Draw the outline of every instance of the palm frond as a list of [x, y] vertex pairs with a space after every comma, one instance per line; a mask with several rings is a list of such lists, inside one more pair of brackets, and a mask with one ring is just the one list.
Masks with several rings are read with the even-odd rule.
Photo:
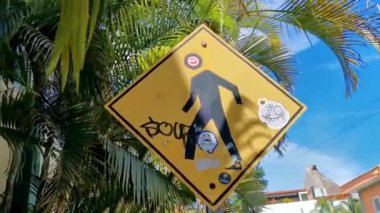
[[[226, 38], [232, 37], [236, 37], [238, 30], [234, 22], [225, 17], [222, 5], [218, 2], [207, 0], [189, 0], [185, 1], [153, 1], [149, 2], [143, 1], [135, 1], [120, 7], [118, 11], [113, 11], [108, 27], [109, 32], [115, 51], [115, 63], [111, 71], [116, 90], [119, 90], [126, 85], [130, 84], [140, 73], [144, 71], [153, 64], [200, 24], [205, 23], [209, 25], [212, 29], [221, 34]], [[234, 35], [228, 31], [232, 29], [235, 31]], [[224, 26], [225, 20], [228, 25]]]
[[[79, 82], [80, 72], [83, 68], [85, 61], [86, 47], [90, 42], [92, 34], [95, 29], [96, 22], [100, 6], [100, 0], [91, 1], [93, 7], [92, 8], [91, 18], [89, 17], [90, 5], [90, 1], [88, 0], [79, 1], [73, 0], [68, 1], [66, 0], [61, 0], [61, 10], [60, 19], [54, 42], [54, 47], [50, 62], [49, 63], [47, 69], [47, 73], [50, 74], [55, 70], [57, 64], [61, 58], [64, 59], [60, 61], [61, 66], [62, 84], [62, 88], [64, 88], [66, 84], [66, 80], [69, 73], [70, 64], [72, 63], [73, 71], [73, 77], [76, 84], [77, 90], [79, 90]], [[88, 25], [90, 25], [90, 32], [88, 32]]]
[[167, 207], [168, 208], [174, 208], [175, 205], [186, 205], [190, 200], [183, 196], [170, 179], [154, 169], [150, 167], [145, 163], [127, 151], [124, 150], [112, 143], [108, 143], [109, 157], [108, 159], [112, 172], [115, 173], [117, 178], [120, 183], [125, 194], [132, 196], [136, 203], [145, 207], [158, 209]]
[[0, 92], [1, 93], [6, 93], [9, 95], [19, 92], [25, 91], [31, 93], [33, 89], [32, 90], [33, 82], [33, 77], [31, 65], [24, 50], [19, 50], [24, 52], [19, 55], [12, 55], [13, 60], [9, 67], [0, 68], [0, 77], [4, 86]]
[[[52, 44], [50, 40], [37, 29], [25, 24], [19, 28], [7, 45], [9, 48], [3, 48], [4, 52], [0, 53], [0, 75], [3, 80], [12, 82], [15, 87], [24, 90], [32, 91], [35, 84], [43, 84], [44, 72], [43, 70], [46, 66], [52, 50]], [[1, 58], [5, 59], [2, 62]]]
[[16, 44], [21, 48], [25, 50], [30, 61], [41, 66], [41, 70], [45, 69], [50, 59], [53, 47], [52, 41], [37, 29], [30, 26], [25, 25], [19, 29], [19, 31], [14, 39]]
[[[71, 193], [70, 200], [67, 210], [67, 212], [80, 213], [94, 213], [107, 211], [110, 212], [114, 212], [118, 205], [121, 200], [123, 200], [123, 193], [119, 184], [111, 178], [108, 181], [107, 178], [101, 177], [98, 173], [99, 178], [88, 187], [89, 183], [85, 183], [77, 185]], [[78, 187], [78, 189], [75, 188]]]
[[33, 100], [33, 96], [31, 94], [15, 93], [10, 94], [2, 94], [1, 98], [0, 109], [0, 136], [3, 137], [8, 144], [12, 148], [18, 148], [34, 144], [37, 145], [35, 140], [31, 134], [31, 117]]
[[362, 213], [362, 208], [359, 200], [352, 198], [347, 199], [349, 200], [344, 201], [341, 203], [342, 207], [347, 211], [345, 212], [356, 213]]
[[44, 210], [42, 209], [49, 210], [55, 209], [59, 210], [66, 207], [65, 206], [68, 200], [67, 194], [69, 194], [72, 190], [73, 184], [80, 182], [91, 182], [91, 178], [81, 171], [84, 169], [83, 160], [92, 152], [89, 148], [94, 142], [96, 137], [95, 124], [95, 117], [87, 104], [75, 104], [77, 105], [67, 106], [61, 105], [61, 108], [59, 112], [61, 116], [57, 117], [54, 123], [59, 130], [56, 131], [58, 135], [53, 135], [53, 148], [45, 161], [49, 162], [50, 158], [55, 162], [46, 175], [42, 176], [42, 181], [44, 181], [44, 185], [40, 186], [42, 190], [37, 205], [37, 209]]
[[243, 37], [237, 41], [235, 48], [240, 52], [246, 57], [254, 63], [259, 66], [282, 85], [285, 89], [291, 90], [294, 85], [294, 77], [297, 73], [294, 66], [293, 56], [290, 53], [287, 48], [280, 44], [278, 45], [273, 45], [271, 41], [267, 36], [263, 35], [256, 35], [254, 34], [249, 36]]
[[12, 50], [10, 45], [10, 41], [17, 32], [22, 25], [25, 19], [30, 15], [30, 9], [20, 8], [14, 7], [9, 5], [2, 8], [0, 4], [1, 9], [0, 10], [0, 70], [9, 69], [14, 65], [12, 60], [17, 56]]
[[286, 152], [286, 145], [287, 147], [286, 140], [288, 136], [286, 133], [282, 138], [281, 137], [277, 143], [276, 143], [274, 147], [275, 151], [279, 154], [279, 156], [283, 157], [284, 155], [285, 150]]
[[193, 15], [194, 15], [194, 19], [193, 21], [200, 23], [207, 23], [209, 27], [215, 31], [217, 33], [222, 33], [223, 31], [223, 24], [224, 14], [223, 7], [221, 3], [217, 1], [201, 0], [191, 0], [193, 1], [188, 1], [190, 6], [191, 6]]
[[6, 203], [0, 209], [2, 211], [8, 212], [7, 209], [12, 208], [12, 210], [17, 211], [21, 209], [27, 209], [29, 193], [29, 186], [31, 174], [31, 168], [35, 159], [37, 159], [40, 153], [38, 148], [40, 143], [39, 138], [32, 134], [32, 121], [33, 111], [34, 95], [30, 93], [26, 93], [13, 91], [13, 92], [1, 94], [0, 111], [0, 136], [8, 145], [12, 153], [12, 157], [9, 162], [8, 177], [5, 194]]
[[233, 17], [234, 19], [239, 20], [240, 20], [240, 17], [246, 13], [246, 2], [245, 2], [241, 0], [224, 0], [222, 1], [221, 1], [226, 13], [227, 14]]
[[[139, 61], [144, 57], [141, 55], [147, 54], [153, 50], [162, 49], [167, 49], [172, 47], [194, 29], [194, 25], [185, 23], [184, 19], [190, 15], [188, 8], [178, 2], [172, 1], [154, 1], [150, 3], [143, 1], [139, 1], [135, 3], [126, 5], [113, 14], [109, 28], [116, 54], [115, 64], [112, 70], [112, 78], [116, 80], [115, 83], [123, 86], [130, 83], [142, 70], [145, 66], [139, 66]], [[165, 16], [159, 15], [160, 14], [165, 14]], [[160, 53], [165, 55], [165, 52]], [[118, 85], [118, 90], [121, 89]], [[137, 22], [141, 24], [136, 25]]]
[[243, 211], [241, 212], [260, 212], [264, 206], [266, 202], [266, 199], [263, 191], [264, 189], [261, 183], [255, 177], [251, 176], [249, 176], [249, 177], [240, 182], [238, 186], [235, 190], [235, 191], [239, 196], [239, 197], [242, 201], [242, 207]]
[[21, 9], [14, 7], [10, 6], [10, 7], [0, 9], [0, 43], [7, 42], [9, 41], [18, 30], [21, 26], [24, 20], [30, 16], [31, 12], [29, 9]]
[[109, 71], [114, 63], [114, 59], [112, 45], [109, 40], [108, 35], [103, 31], [95, 31], [90, 44], [87, 51], [85, 65], [81, 73], [80, 82], [79, 95], [85, 100], [96, 100], [100, 101], [107, 100], [112, 95], [111, 86], [110, 75]]
[[336, 208], [334, 208], [334, 206], [332, 202], [332, 201], [325, 199], [327, 198], [321, 198], [323, 199], [319, 199], [316, 204], [316, 210], [318, 210], [318, 212], [325, 213], [334, 213], [336, 212]]
[[307, 0], [286, 1], [279, 9], [254, 9], [248, 12], [252, 16], [256, 16], [263, 17], [271, 23], [276, 22], [281, 26], [282, 24], [294, 26], [302, 32], [306, 32], [312, 34], [317, 37], [330, 47], [340, 62], [346, 84], [346, 95], [350, 95], [357, 88], [358, 84], [357, 68], [364, 64], [360, 55], [355, 49], [358, 45], [366, 45], [360, 37], [364, 39], [377, 48], [380, 46], [380, 33], [379, 26], [380, 22], [379, 15], [368, 9], [364, 9], [356, 8], [356, 1], [351, 0], [344, 3], [334, 1], [322, 0], [315, 0], [311, 1]]

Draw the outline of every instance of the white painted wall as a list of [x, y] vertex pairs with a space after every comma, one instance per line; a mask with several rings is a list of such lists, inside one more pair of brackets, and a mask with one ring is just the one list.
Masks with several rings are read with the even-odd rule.
[[[315, 209], [317, 201], [318, 200], [310, 200], [308, 201], [303, 201], [286, 203], [282, 203], [276, 204], [266, 205], [262, 213], [316, 213]], [[337, 206], [342, 204], [341, 203], [346, 200], [337, 200], [333, 201], [333, 206]]]
[[293, 202], [287, 203], [282, 203], [276, 204], [266, 205], [262, 213], [308, 213], [312, 212], [315, 208], [317, 200], [310, 200], [308, 201]]

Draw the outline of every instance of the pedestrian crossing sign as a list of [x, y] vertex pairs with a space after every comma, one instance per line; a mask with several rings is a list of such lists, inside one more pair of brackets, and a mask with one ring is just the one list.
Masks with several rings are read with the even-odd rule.
[[238, 185], [240, 180], [250, 174], [257, 163], [284, 135], [288, 129], [304, 111], [306, 107], [292, 96], [262, 71], [220, 38], [207, 27], [202, 25], [189, 35], [168, 54], [127, 88], [109, 102], [106, 106], [107, 110], [150, 150], [159, 156], [173, 173], [181, 180], [202, 200], [212, 209], [216, 209]]

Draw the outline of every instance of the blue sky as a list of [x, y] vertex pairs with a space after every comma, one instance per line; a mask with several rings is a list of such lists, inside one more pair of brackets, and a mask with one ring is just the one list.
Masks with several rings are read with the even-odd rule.
[[287, 150], [284, 157], [280, 157], [275, 153], [270, 153], [260, 163], [264, 167], [269, 184], [267, 191], [272, 191], [303, 188], [304, 167], [314, 164], [327, 176], [338, 183], [342, 184], [380, 163], [379, 151], [380, 147], [380, 86], [378, 82], [380, 78], [380, 55], [374, 49], [366, 47], [359, 48], [361, 54], [367, 62], [366, 68], [360, 68], [360, 83], [358, 91], [349, 98], [345, 98], [345, 84], [339, 64], [332, 52], [322, 43], [314, 38], [312, 47], [303, 37], [288, 38], [286, 42], [296, 55], [297, 61], [297, 68], [301, 73], [297, 78], [294, 95], [301, 101], [307, 105], [308, 109], [298, 122], [290, 129], [287, 144]]

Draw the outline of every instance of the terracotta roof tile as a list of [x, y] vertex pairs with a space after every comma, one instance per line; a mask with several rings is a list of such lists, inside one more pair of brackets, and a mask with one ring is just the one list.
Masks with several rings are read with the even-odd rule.
[[341, 189], [342, 193], [350, 193], [361, 187], [366, 185], [371, 181], [375, 180], [378, 177], [380, 182], [380, 165], [379, 165], [362, 174], [348, 182], [341, 186]]
[[285, 195], [294, 194], [298, 193], [297, 194], [301, 192], [307, 192], [307, 190], [305, 189], [297, 189], [293, 190], [289, 190], [279, 191], [271, 192], [267, 192], [264, 194], [268, 197], [277, 196]]

